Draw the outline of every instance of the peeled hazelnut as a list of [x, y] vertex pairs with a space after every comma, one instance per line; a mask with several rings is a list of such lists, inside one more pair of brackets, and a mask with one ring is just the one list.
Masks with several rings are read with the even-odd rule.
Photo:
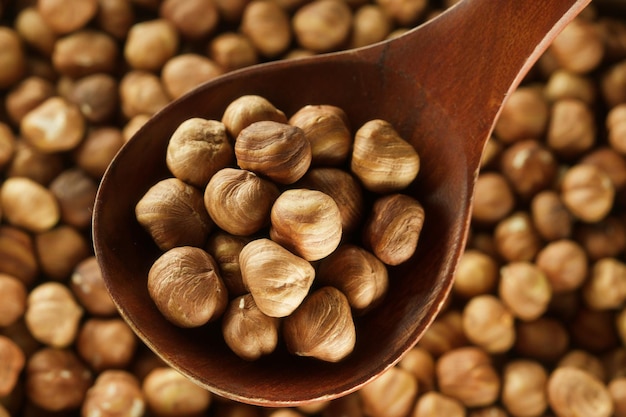
[[142, 391], [150, 412], [157, 417], [190, 416], [201, 415], [207, 411], [212, 401], [212, 396], [210, 392], [197, 385], [174, 369], [167, 367], [162, 367], [155, 369], [148, 374], [143, 382]]
[[106, 370], [99, 375], [96, 379], [93, 386], [87, 391], [85, 399], [81, 407], [82, 416], [119, 417], [129, 416], [128, 417], [140, 416], [144, 414], [145, 404], [139, 381], [136, 376], [126, 371], [120, 370]]
[[312, 265], [307, 261], [293, 254], [278, 244], [268, 239], [262, 238], [250, 242], [240, 251], [239, 260], [243, 281], [246, 287], [252, 295], [257, 306], [263, 313], [271, 317], [283, 317], [292, 313], [301, 303], [307, 294], [313, 282], [315, 271]]
[[26, 55], [19, 34], [14, 30], [3, 25], [0, 29], [0, 49], [3, 53], [0, 53], [0, 88], [3, 89], [9, 87], [20, 80], [26, 71]]
[[484, 294], [472, 298], [465, 306], [462, 314], [463, 324], [463, 328], [468, 340], [474, 344], [481, 347], [490, 353], [500, 353], [508, 351], [513, 345], [515, 340], [515, 336], [514, 317], [503, 302], [496, 297], [490, 294]]
[[549, 377], [547, 387], [547, 392], [549, 404], [556, 413], [563, 416], [588, 415], [593, 415], [599, 417], [607, 417], [611, 416], [614, 410], [612, 399], [607, 387], [588, 372], [572, 367], [559, 367], [552, 372]]
[[32, 232], [42, 232], [48, 230], [58, 223], [60, 219], [60, 211], [58, 203], [53, 194], [47, 189], [33, 180], [23, 177], [12, 177], [5, 180], [0, 189], [0, 204], [2, 208], [3, 217], [11, 224], [17, 226], [22, 227]]
[[591, 268], [590, 275], [587, 279], [582, 290], [582, 294], [588, 306], [594, 309], [603, 310], [608, 309], [619, 308], [626, 299], [626, 264], [614, 258], [604, 258], [595, 262]]
[[415, 417], [441, 416], [452, 417], [466, 417], [466, 410], [460, 402], [450, 397], [437, 392], [432, 391], [420, 396], [415, 406], [412, 416]]
[[106, 288], [99, 265], [95, 256], [90, 256], [79, 263], [75, 268], [71, 276], [69, 285], [77, 299], [85, 309], [90, 313], [97, 316], [110, 316], [117, 312], [116, 306], [112, 300], [110, 295]]
[[225, 231], [234, 235], [245, 236], [253, 234], [269, 224], [270, 218], [270, 211], [279, 194], [279, 190], [273, 183], [258, 176], [254, 173], [243, 169], [223, 168], [211, 178], [204, 192], [204, 207], [216, 225]]
[[27, 292], [26, 285], [17, 278], [7, 274], [0, 273], [0, 328], [9, 326], [14, 323], [23, 316], [26, 310], [27, 298]]
[[503, 266], [500, 271], [500, 277], [498, 290], [498, 294], [500, 298], [514, 316], [522, 320], [533, 320], [539, 318], [548, 308], [552, 295], [552, 288], [546, 274], [534, 264], [526, 261], [510, 262]]
[[83, 309], [79, 306], [70, 290], [63, 284], [56, 282], [45, 282], [34, 288], [30, 293], [27, 300], [28, 304], [25, 316], [26, 325], [34, 337], [39, 341], [49, 346], [57, 348], [64, 348], [73, 343], [78, 332], [79, 323], [83, 315]]
[[304, 133], [300, 128], [286, 124], [267, 120], [255, 122], [241, 130], [236, 139], [234, 148], [238, 166], [243, 169], [249, 170], [266, 177], [280, 184], [292, 184], [301, 178], [311, 166], [311, 146]]
[[50, 230], [40, 233], [35, 236], [35, 245], [39, 260], [40, 267], [43, 273], [51, 280], [63, 281], [69, 277], [77, 264], [90, 255], [90, 244], [83, 234], [71, 226], [64, 224]]
[[568, 350], [570, 342], [570, 335], [562, 322], [554, 318], [545, 315], [531, 321], [521, 321], [517, 323], [516, 341], [514, 349], [517, 354], [531, 359], [535, 359], [544, 362], [552, 362], [558, 360]]
[[577, 99], [590, 104], [594, 103], [597, 96], [597, 87], [591, 78], [583, 75], [577, 74], [565, 69], [556, 69], [549, 77], [545, 86], [545, 94], [547, 99], [551, 102], [563, 99]]
[[541, 247], [541, 241], [537, 232], [534, 228], [530, 217], [527, 212], [521, 211], [517, 211], [499, 222], [496, 226], [494, 233], [496, 248], [499, 254], [507, 261], [528, 261], [533, 259]]
[[205, 56], [193, 53], [185, 53], [173, 57], [166, 62], [161, 71], [161, 78], [165, 89], [173, 99], [179, 98], [201, 84], [215, 78], [223, 73], [223, 70], [219, 67], [217, 63]]
[[33, 109], [22, 118], [20, 125], [21, 133], [26, 141], [42, 152], [52, 153], [74, 149], [81, 141], [85, 133], [85, 120], [78, 106], [60, 97], [51, 97]]
[[491, 292], [496, 285], [498, 278], [498, 264], [494, 258], [476, 249], [466, 249], [459, 260], [456, 271], [453, 286], [454, 293], [464, 298], [468, 299], [475, 296]]
[[259, 60], [256, 50], [248, 38], [242, 34], [234, 32], [225, 32], [215, 36], [210, 42], [208, 50], [208, 55], [226, 71], [230, 71], [256, 64]]
[[322, 287], [306, 297], [300, 306], [290, 315], [284, 319], [283, 328], [283, 334], [287, 347], [290, 352], [299, 356], [313, 357], [324, 361], [335, 362], [340, 361], [353, 351], [356, 341], [356, 331], [348, 301], [344, 294], [332, 287]]
[[49, 26], [44, 20], [36, 6], [29, 6], [20, 11], [15, 18], [14, 24], [17, 31], [26, 44], [46, 56], [50, 56], [58, 36]]
[[524, 199], [528, 199], [538, 192], [551, 186], [557, 175], [557, 162], [551, 152], [537, 140], [522, 140], [511, 145], [502, 153], [501, 160], [502, 172], [509, 181], [516, 193]]
[[381, 261], [388, 265], [397, 265], [406, 261], [415, 253], [424, 221], [425, 214], [422, 205], [412, 197], [402, 194], [393, 194], [382, 197], [375, 201], [369, 218], [366, 222], [363, 234], [363, 239], [365, 243]]
[[551, 114], [546, 137], [546, 142], [549, 148], [557, 155], [563, 158], [569, 159], [577, 157], [586, 152], [593, 147], [597, 136], [593, 110], [590, 105], [582, 101], [575, 99], [561, 99], [552, 105]]
[[435, 361], [430, 352], [423, 348], [416, 346], [407, 352], [398, 363], [399, 367], [409, 371], [416, 377], [420, 392], [424, 393], [433, 390], [435, 387]]
[[347, 116], [341, 108], [330, 105], [307, 105], [296, 112], [289, 120], [289, 124], [296, 126], [302, 129], [311, 146], [312, 156], [312, 165], [336, 166], [346, 162], [349, 156], [352, 145], [352, 137]]
[[56, 94], [55, 88], [50, 81], [38, 76], [31, 76], [25, 78], [11, 89], [7, 94], [5, 100], [5, 104], [6, 110], [9, 116], [14, 123], [19, 124], [24, 116], [37, 106]]
[[411, 410], [418, 395], [420, 388], [415, 378], [410, 372], [398, 367], [392, 367], [364, 386], [359, 390], [359, 394], [362, 404], [363, 414], [368, 416], [385, 417], [398, 417], [411, 415]]
[[207, 252], [213, 256], [219, 267], [221, 277], [228, 290], [229, 295], [234, 296], [244, 295], [248, 292], [243, 282], [239, 260], [239, 255], [244, 246], [251, 241], [251, 238], [231, 235], [220, 231], [210, 234], [206, 247]]
[[119, 49], [117, 44], [113, 38], [107, 34], [103, 32], [90, 29], [84, 29], [79, 31], [71, 33], [55, 42], [54, 49], [51, 57], [54, 68], [61, 74], [74, 78], [86, 76], [99, 73], [113, 73], [118, 62]]
[[72, 0], [68, 2], [60, 2], [53, 0], [39, 0], [37, 3], [37, 8], [45, 22], [57, 33], [62, 34], [72, 32], [83, 27], [94, 17], [97, 12], [98, 4], [98, 0]]
[[412, 26], [416, 24], [423, 15], [427, 9], [428, 3], [426, 0], [415, 0], [411, 1], [397, 0], [377, 0], [376, 3], [380, 5], [388, 15], [390, 15], [399, 26]]
[[57, 175], [63, 171], [64, 165], [64, 161], [60, 154], [45, 153], [22, 140], [17, 140], [13, 158], [8, 167], [7, 174], [11, 177], [27, 177], [43, 185], [49, 184]]
[[384, 40], [391, 31], [393, 27], [391, 19], [383, 8], [376, 4], [364, 4], [357, 9], [354, 14], [351, 34], [350, 39], [350, 48], [355, 48], [372, 44]]
[[105, 319], [91, 318], [84, 322], [78, 334], [76, 342], [76, 349], [81, 358], [89, 365], [91, 369], [97, 372], [101, 372], [108, 369], [122, 369], [130, 365], [138, 343], [136, 336], [126, 322], [120, 318]]
[[83, 401], [87, 391], [92, 384], [92, 376], [90, 371], [81, 361], [73, 351], [66, 349], [43, 348], [31, 356], [27, 362], [25, 383], [27, 397], [36, 405], [44, 410], [58, 412], [65, 412], [79, 408]]
[[4, 169], [8, 164], [14, 156], [16, 145], [16, 139], [12, 131], [9, 126], [3, 123], [0, 123], [0, 169]]
[[259, 310], [254, 301], [253, 295], [247, 294], [236, 298], [231, 301], [226, 311], [222, 320], [222, 330], [225, 342], [239, 357], [248, 360], [257, 360], [260, 356], [272, 353], [278, 344], [279, 322], [277, 318], [268, 316]]
[[300, 181], [298, 185], [303, 188], [308, 188], [320, 191], [332, 197], [339, 209], [341, 217], [343, 235], [347, 235], [360, 227], [364, 217], [365, 206], [363, 189], [357, 179], [347, 171], [338, 168], [328, 167], [317, 167], [309, 170]]
[[189, 245], [194, 246], [202, 246], [213, 226], [213, 222], [206, 211], [202, 191], [175, 178], [169, 178], [160, 181], [149, 189], [139, 201], [135, 207], [135, 211], [138, 222], [144, 227], [162, 250], [167, 250], [177, 246]]
[[136, 116], [141, 116], [136, 122], [140, 125], [147, 120], [148, 116], [152, 115], [161, 109], [171, 101], [160, 79], [157, 75], [150, 72], [138, 70], [134, 70], [126, 73], [120, 80], [120, 103], [122, 112], [125, 117], [131, 120]]
[[68, 99], [72, 102], [79, 106], [80, 110], [88, 121], [95, 124], [110, 122], [117, 115], [119, 100], [118, 82], [113, 76], [102, 73], [95, 73], [81, 78], [74, 84]]
[[585, 222], [596, 222], [604, 218], [610, 211], [613, 205], [615, 193], [615, 189], [609, 176], [602, 170], [596, 166], [585, 164], [577, 164], [569, 168], [565, 173], [562, 180], [561, 189], [561, 197], [568, 210], [576, 217]]
[[550, 241], [567, 238], [571, 236], [573, 227], [573, 219], [557, 192], [552, 190], [545, 190], [535, 195], [531, 201], [530, 206], [530, 212], [533, 224], [537, 232], [545, 240]]
[[476, 181], [475, 188], [475, 193], [472, 212], [472, 220], [477, 224], [483, 224], [487, 225], [494, 224], [509, 215], [515, 206], [516, 200], [512, 187], [504, 175], [498, 172], [488, 172], [479, 173]]
[[254, 0], [247, 3], [241, 17], [240, 27], [240, 31], [247, 36], [261, 55], [270, 58], [276, 57], [287, 50], [290, 45], [292, 40], [290, 19], [286, 11], [281, 8], [276, 2], [267, 0]]
[[11, 393], [15, 387], [17, 383], [22, 370], [24, 367], [26, 360], [25, 354], [17, 344], [13, 340], [6, 336], [0, 335], [0, 362], [2, 365], [0, 368], [0, 398], [5, 397]]
[[605, 366], [601, 358], [583, 349], [573, 349], [566, 353], [558, 362], [556, 366], [559, 367], [565, 367], [569, 366], [581, 369], [595, 376], [600, 380], [603, 381], [607, 380]]
[[100, 29], [106, 32], [117, 39], [122, 40], [126, 39], [128, 32], [134, 21], [135, 17], [135, 11], [132, 3], [125, 0], [98, 0], [98, 12], [95, 18], [95, 21]]
[[271, 210], [271, 221], [270, 238], [308, 261], [315, 261], [323, 258], [333, 252], [338, 246], [341, 240], [342, 234], [341, 214], [337, 205], [331, 197], [319, 191], [304, 189], [292, 189], [283, 192], [276, 200]]
[[174, 24], [178, 32], [184, 37], [188, 39], [201, 39], [214, 31], [219, 22], [219, 17], [218, 10], [213, 1], [209, 2], [201, 0], [164, 0], [159, 7], [159, 11], [160, 15]]
[[474, 407], [491, 405], [497, 400], [501, 386], [500, 377], [491, 361], [490, 356], [483, 350], [477, 347], [470, 346], [455, 349], [446, 353], [439, 358], [436, 365], [436, 370], [440, 392], [460, 401], [467, 407]]
[[354, 141], [350, 169], [363, 183], [366, 189], [379, 193], [385, 193], [398, 191], [407, 187], [417, 176], [420, 166], [420, 159], [417, 152], [412, 145], [402, 138], [390, 123], [379, 119], [368, 121], [356, 131]]
[[602, 220], [595, 223], [577, 223], [574, 232], [574, 238], [585, 250], [590, 260], [595, 261], [608, 257], [617, 257], [626, 247], [626, 225], [622, 220], [613, 215], [609, 215]]
[[626, 184], [626, 158], [614, 149], [607, 146], [602, 146], [594, 148], [580, 159], [580, 163], [584, 163], [594, 165], [602, 169], [610, 178], [616, 191], [623, 189]]
[[23, 230], [16, 227], [4, 225], [0, 227], [0, 273], [5, 273], [17, 278], [25, 284], [29, 285], [33, 283], [39, 272], [39, 266], [35, 251], [33, 238]]
[[222, 121], [226, 127], [227, 131], [231, 136], [231, 138], [236, 139], [242, 130], [255, 122], [262, 121], [274, 121], [280, 123], [287, 123], [288, 120], [284, 113], [276, 108], [273, 104], [263, 97], [256, 95], [243, 95], [230, 103], [226, 108], [222, 117]]
[[77, 166], [86, 173], [96, 179], [102, 178], [106, 169], [125, 141], [119, 128], [106, 127], [95, 127], [89, 130], [82, 143], [76, 148], [73, 156]]
[[552, 242], [543, 247], [537, 254], [535, 261], [536, 266], [546, 275], [554, 292], [570, 291], [579, 288], [584, 282], [587, 276], [588, 268], [588, 258], [583, 248], [577, 243], [569, 239], [564, 239]]
[[338, 247], [332, 254], [321, 260], [318, 268], [316, 280], [321, 284], [337, 288], [346, 296], [351, 307], [357, 312], [361, 313], [374, 306], [385, 296], [388, 286], [388, 275], [386, 266], [374, 255], [362, 248], [351, 244], [346, 244]]
[[228, 302], [228, 295], [227, 290], [219, 275], [218, 267], [214, 259], [205, 251], [196, 247], [180, 246], [169, 250], [159, 257], [153, 264], [148, 273], [148, 290], [159, 311], [171, 322], [181, 327], [198, 327], [221, 316]]
[[126, 41], [124, 45], [124, 57], [131, 68], [139, 70], [154, 71], [160, 70], [167, 61], [175, 55], [179, 47], [179, 35], [174, 25], [169, 21], [165, 19], [156, 19], [137, 22], [129, 30]]
[[548, 406], [547, 395], [545, 388], [548, 378], [547, 372], [543, 366], [537, 362], [523, 359], [517, 359], [506, 364], [503, 371], [502, 382], [502, 402], [511, 415], [518, 417], [542, 416]]
[[233, 149], [226, 132], [225, 126], [219, 121], [196, 118], [191, 118], [180, 124], [172, 135], [168, 143], [166, 155], [166, 164], [174, 176], [183, 181], [200, 188], [204, 188], [214, 174], [219, 170], [227, 166], [233, 159]]
[[293, 28], [298, 44], [306, 49], [321, 53], [336, 50], [345, 45], [351, 32], [352, 24], [352, 12], [349, 6], [343, 1], [331, 0], [316, 0], [300, 7], [294, 14], [292, 22]]
[[445, 353], [454, 349], [465, 346], [469, 343], [463, 330], [462, 313], [457, 310], [451, 310], [438, 316], [422, 337], [417, 346], [424, 349], [434, 357], [439, 357]]
[[583, 74], [588, 73], [597, 67], [601, 63], [604, 56], [604, 46], [601, 32], [599, 26], [586, 19], [581, 17], [577, 17], [569, 23], [557, 37], [553, 41], [550, 47], [550, 52], [556, 59], [560, 67], [579, 74]]
[[57, 176], [49, 185], [49, 189], [57, 200], [61, 211], [61, 218], [62, 222], [79, 229], [85, 229], [91, 226], [91, 218], [98, 186], [97, 182], [85, 172], [78, 168], [68, 168]]
[[508, 96], [502, 108], [501, 113], [494, 128], [494, 134], [498, 139], [504, 143], [511, 143], [519, 140], [540, 138], [544, 134], [549, 118], [549, 108], [548, 103], [543, 94], [542, 90], [533, 86], [523, 86], [518, 88]]

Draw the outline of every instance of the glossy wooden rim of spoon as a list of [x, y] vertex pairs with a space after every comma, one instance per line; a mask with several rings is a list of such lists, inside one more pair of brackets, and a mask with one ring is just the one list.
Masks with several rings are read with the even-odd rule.
[[[464, 0], [429, 22], [398, 39], [365, 48], [317, 57], [271, 63], [230, 73], [204, 85], [166, 107], [147, 122], [116, 156], [102, 180], [94, 209], [94, 246], [108, 289], [121, 314], [142, 340], [168, 363], [199, 384], [220, 395], [242, 402], [266, 406], [292, 406], [352, 393], [396, 363], [417, 342], [441, 308], [449, 292], [455, 267], [467, 237], [472, 194], [482, 151], [506, 95], [512, 91], [556, 35], [590, 0], [554, 0], [546, 4], [532, 0]], [[218, 340], [206, 336], [206, 329], [184, 330], [167, 324], [147, 297], [144, 276], [156, 252], [134, 219], [134, 204], [150, 185], [168, 174], [163, 162], [167, 138], [179, 123], [192, 116], [219, 118], [226, 104], [242, 94], [262, 94], [290, 115], [303, 104], [320, 103], [334, 104], [346, 109], [355, 126], [375, 116], [389, 119], [422, 155], [422, 173], [409, 191], [426, 206], [426, 222], [418, 251], [411, 261], [391, 271], [393, 281], [385, 303], [373, 314], [359, 320], [362, 330], [355, 353], [339, 364], [329, 364], [285, 355], [247, 363], [226, 352]], [[146, 178], [145, 182], [135, 182], [135, 178]]]

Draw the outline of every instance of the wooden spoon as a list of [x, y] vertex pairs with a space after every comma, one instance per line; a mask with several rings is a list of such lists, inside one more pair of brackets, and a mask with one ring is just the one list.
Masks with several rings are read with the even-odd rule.
[[[515, 88], [560, 30], [586, 6], [590, 0], [464, 0], [429, 22], [399, 38], [360, 49], [315, 57], [266, 64], [227, 74], [196, 89], [155, 115], [117, 155], [101, 182], [94, 213], [93, 234], [95, 251], [110, 293], [124, 318], [142, 340], [170, 365], [210, 391], [237, 401], [266, 406], [292, 406], [336, 397], [353, 392], [396, 363], [418, 340], [443, 306], [452, 284], [455, 268], [467, 238], [474, 185], [484, 147], [505, 98]], [[220, 119], [226, 104], [243, 94], [260, 94], [290, 115], [305, 104], [332, 104], [345, 109], [354, 127], [376, 117], [388, 120], [420, 152], [422, 164], [419, 177], [408, 192], [425, 206], [426, 218], [417, 253], [411, 260], [390, 270], [390, 290], [381, 307], [357, 320], [357, 347], [351, 356], [336, 364], [292, 356], [281, 350], [251, 363], [234, 356], [221, 339], [218, 323], [194, 330], [179, 328], [164, 320], [149, 297], [146, 286], [147, 271], [160, 252], [134, 218], [134, 205], [151, 185], [169, 175], [165, 163], [165, 150], [170, 135], [181, 122], [190, 117]]]

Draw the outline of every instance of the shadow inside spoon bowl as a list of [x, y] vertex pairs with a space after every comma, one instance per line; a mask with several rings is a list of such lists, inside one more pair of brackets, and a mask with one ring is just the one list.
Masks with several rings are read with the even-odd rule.
[[[451, 288], [454, 269], [466, 240], [473, 187], [482, 148], [506, 92], [519, 77], [503, 78], [502, 97], [488, 102], [492, 113], [478, 120], [479, 130], [467, 130], [467, 118], [450, 117], [450, 101], [442, 102], [441, 92], [424, 88], [412, 68], [390, 67], [385, 59], [389, 45], [381, 44], [370, 48], [290, 61], [282, 61], [229, 73], [202, 86], [171, 104], [149, 120], [121, 150], [108, 168], [99, 188], [94, 211], [94, 247], [108, 289], [122, 316], [144, 342], [170, 365], [213, 393], [238, 401], [265, 406], [290, 406], [337, 397], [356, 390], [393, 365], [415, 344], [440, 310]], [[168, 322], [157, 310], [147, 291], [147, 273], [152, 263], [161, 253], [136, 220], [133, 210], [140, 197], [156, 182], [170, 175], [165, 164], [165, 151], [170, 136], [179, 124], [192, 116], [220, 120], [225, 107], [233, 100], [245, 94], [257, 94], [265, 97], [289, 116], [306, 104], [330, 104], [340, 107], [347, 113], [353, 130], [370, 119], [379, 118], [391, 122], [402, 136], [416, 148], [422, 160], [418, 179], [406, 191], [423, 204], [426, 216], [417, 251], [410, 260], [399, 266], [390, 268], [389, 289], [383, 302], [374, 310], [356, 319], [357, 341], [354, 352], [339, 363], [329, 363], [290, 355], [281, 347], [274, 353], [255, 361], [244, 361], [231, 352], [222, 339], [219, 322], [194, 329], [182, 329]], [[412, 63], [422, 75], [436, 79], [441, 63], [436, 60], [425, 59]], [[442, 32], [425, 39], [424, 54], [437, 53], [439, 45], [433, 39], [446, 33], [442, 24]], [[529, 56], [537, 57], [538, 51], [533, 44], [513, 66], [517, 71], [526, 65]], [[480, 138], [467, 140], [474, 132], [479, 132]], [[517, 0], [505, 2], [514, 6]], [[453, 94], [468, 94], [464, 90]]]

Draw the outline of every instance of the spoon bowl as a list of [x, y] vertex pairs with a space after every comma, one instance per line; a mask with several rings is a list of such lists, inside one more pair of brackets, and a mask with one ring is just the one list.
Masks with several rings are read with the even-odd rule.
[[[429, 22], [396, 39], [360, 49], [295, 60], [275, 62], [232, 72], [209, 82], [177, 100], [152, 117], [119, 152], [102, 179], [94, 210], [93, 236], [96, 255], [110, 293], [121, 314], [138, 336], [168, 364], [213, 393], [241, 402], [265, 406], [292, 406], [334, 398], [353, 392], [398, 362], [418, 341], [442, 307], [451, 288], [454, 272], [467, 238], [474, 185], [483, 149], [506, 95], [512, 91], [556, 35], [590, 0], [553, 0], [545, 3], [532, 0], [464, 0]], [[357, 343], [353, 353], [337, 364], [293, 356], [281, 349], [256, 361], [244, 361], [231, 352], [222, 340], [218, 322], [195, 329], [182, 329], [166, 321], [147, 294], [147, 271], [160, 252], [135, 219], [134, 208], [141, 196], [156, 182], [170, 175], [165, 164], [165, 151], [170, 136], [179, 124], [192, 116], [219, 120], [229, 102], [245, 94], [261, 94], [289, 116], [306, 104], [332, 104], [345, 110], [354, 128], [375, 117], [389, 121], [416, 148], [421, 158], [420, 175], [406, 192], [422, 202], [427, 216], [416, 254], [404, 264], [390, 268], [390, 288], [381, 306], [357, 319]]]

